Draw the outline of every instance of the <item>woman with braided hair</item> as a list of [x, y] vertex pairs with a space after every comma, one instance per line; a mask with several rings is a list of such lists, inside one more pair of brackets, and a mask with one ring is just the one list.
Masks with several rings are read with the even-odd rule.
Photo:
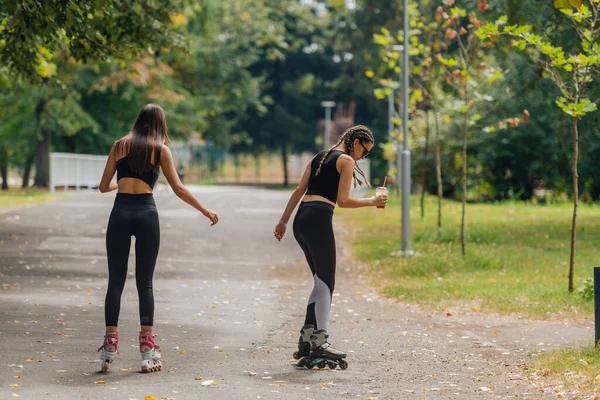
[[[351, 184], [371, 186], [356, 162], [368, 155], [374, 145], [374, 136], [367, 126], [357, 125], [347, 130], [336, 145], [318, 153], [307, 166], [298, 186], [292, 195], [283, 214], [274, 231], [275, 238], [281, 241], [285, 234], [287, 225], [292, 213], [298, 204], [302, 200], [293, 223], [293, 234], [306, 256], [314, 281], [314, 286], [309, 298], [304, 325], [300, 332], [298, 351], [294, 353], [294, 358], [300, 359], [298, 366], [311, 368], [315, 366], [335, 368], [338, 364], [343, 369], [347, 368], [346, 354], [332, 347], [328, 342], [327, 328], [335, 279], [336, 261], [336, 251], [332, 220], [335, 204], [342, 208], [352, 208], [385, 206], [387, 202], [387, 195], [380, 195], [367, 198], [355, 198], [350, 196]], [[357, 171], [363, 179], [356, 178]]]

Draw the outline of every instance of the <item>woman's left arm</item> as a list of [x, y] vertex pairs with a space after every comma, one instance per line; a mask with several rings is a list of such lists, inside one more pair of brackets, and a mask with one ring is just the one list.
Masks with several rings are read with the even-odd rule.
[[104, 193], [109, 192], [118, 189], [118, 183], [112, 180], [115, 174], [116, 170], [116, 163], [114, 151], [115, 149], [114, 143], [109, 154], [103, 175], [101, 181], [99, 185], [99, 192]]

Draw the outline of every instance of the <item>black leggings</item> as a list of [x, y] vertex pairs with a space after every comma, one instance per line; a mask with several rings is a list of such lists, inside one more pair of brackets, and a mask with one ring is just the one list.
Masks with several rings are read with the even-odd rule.
[[314, 286], [308, 302], [305, 325], [314, 325], [316, 329], [327, 329], [331, 306], [331, 302], [335, 284], [336, 258], [335, 240], [332, 222], [334, 207], [326, 202], [313, 201], [315, 202], [302, 202], [294, 220], [293, 227], [294, 236], [304, 252], [314, 279]]
[[126, 281], [129, 255], [131, 243], [131, 235], [136, 237], [135, 247], [136, 261], [136, 282], [139, 299], [139, 312], [141, 326], [152, 326], [154, 317], [153, 276], [160, 243], [160, 234], [159, 219], [155, 203], [152, 194], [128, 194], [118, 193], [110, 217], [107, 230], [106, 241], [109, 275], [108, 288], [105, 301], [105, 318], [106, 326], [117, 326], [119, 316], [122, 292]]

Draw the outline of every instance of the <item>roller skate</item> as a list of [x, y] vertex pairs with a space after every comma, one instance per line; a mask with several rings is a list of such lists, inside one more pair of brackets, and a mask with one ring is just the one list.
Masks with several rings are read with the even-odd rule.
[[301, 361], [297, 365], [302, 367], [303, 365], [302, 360], [310, 355], [311, 345], [312, 342], [311, 337], [313, 333], [314, 329], [314, 325], [306, 325], [300, 330], [300, 334], [298, 345], [298, 351], [293, 353], [293, 358]]
[[346, 358], [346, 354], [330, 345], [327, 340], [329, 336], [326, 330], [318, 330], [313, 332], [311, 338], [312, 342], [310, 355], [301, 360], [302, 364], [309, 369], [316, 367], [321, 368], [329, 367], [330, 369], [334, 369], [338, 366], [344, 370], [348, 367], [348, 362], [343, 358]]
[[121, 354], [118, 351], [118, 346], [119, 336], [117, 331], [113, 333], [106, 333], [104, 337], [104, 341], [102, 346], [98, 350], [98, 352], [102, 351], [101, 356], [101, 368], [100, 372], [105, 373], [108, 371], [110, 363], [112, 363], [117, 354]]
[[154, 341], [154, 337], [151, 330], [148, 332], [140, 332], [139, 339], [140, 351], [142, 360], [141, 367], [141, 371], [145, 373], [153, 372], [162, 370], [161, 355], [158, 351], [159, 347], [155, 345]]

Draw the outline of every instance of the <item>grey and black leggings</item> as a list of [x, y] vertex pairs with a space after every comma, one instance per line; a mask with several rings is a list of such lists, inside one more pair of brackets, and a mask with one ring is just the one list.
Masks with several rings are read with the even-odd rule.
[[129, 194], [117, 193], [109, 221], [106, 236], [106, 241], [109, 275], [108, 288], [105, 301], [105, 318], [106, 326], [117, 326], [119, 316], [122, 292], [126, 281], [128, 264], [131, 242], [131, 236], [135, 236], [136, 272], [136, 282], [139, 299], [139, 312], [141, 326], [152, 326], [154, 315], [153, 276], [160, 243], [160, 234], [159, 219], [155, 203], [152, 194]]
[[316, 329], [327, 329], [330, 312], [332, 296], [334, 290], [336, 265], [336, 253], [335, 240], [332, 222], [334, 207], [328, 203], [317, 201], [312, 202], [302, 202], [294, 220], [293, 227], [294, 236], [304, 252], [314, 279], [314, 286], [308, 302], [305, 325], [314, 325]]

